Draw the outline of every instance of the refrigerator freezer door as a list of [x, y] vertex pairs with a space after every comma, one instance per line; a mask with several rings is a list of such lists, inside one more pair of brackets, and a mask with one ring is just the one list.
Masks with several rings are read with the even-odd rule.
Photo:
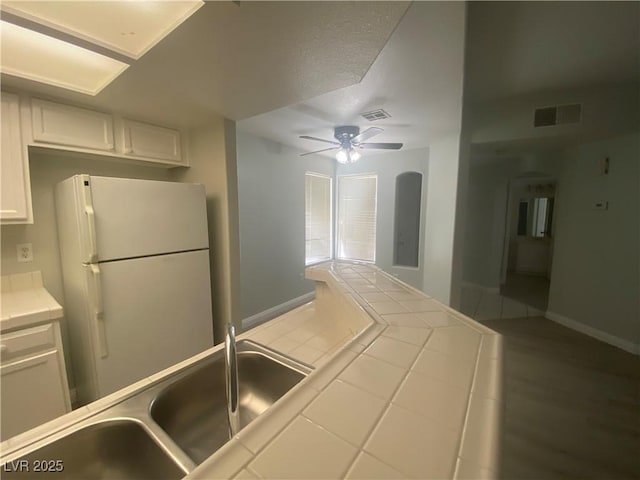
[[98, 396], [104, 396], [136, 381], [148, 376], [213, 346], [213, 330], [210, 295], [209, 258], [207, 250], [189, 252], [103, 263], [100, 267], [101, 298], [103, 306], [102, 322], [95, 322], [92, 328], [104, 330], [94, 332], [94, 338], [103, 337], [104, 349], [94, 348]]
[[203, 185], [182, 183], [89, 176], [77, 176], [76, 188], [86, 188], [92, 190], [88, 200], [92, 205], [82, 207], [94, 213], [92, 218], [97, 255], [94, 259], [84, 258], [85, 263], [106, 261], [208, 248], [208, 237], [205, 192]]

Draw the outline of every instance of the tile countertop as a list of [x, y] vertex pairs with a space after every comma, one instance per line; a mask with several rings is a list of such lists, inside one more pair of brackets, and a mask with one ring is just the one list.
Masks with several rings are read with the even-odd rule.
[[0, 331], [7, 331], [61, 318], [63, 314], [62, 308], [46, 290], [43, 285], [40, 271], [4, 276], [1, 277], [0, 302]]
[[188, 475], [187, 479], [238, 478], [368, 478], [498, 478], [502, 414], [502, 336], [370, 265], [341, 262], [329, 262], [307, 269], [307, 277], [316, 281], [316, 299], [314, 303], [273, 320], [242, 335], [315, 366], [316, 370], [278, 402]]

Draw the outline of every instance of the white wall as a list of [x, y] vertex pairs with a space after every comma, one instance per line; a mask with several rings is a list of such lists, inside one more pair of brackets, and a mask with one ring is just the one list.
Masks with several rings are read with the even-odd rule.
[[336, 174], [341, 175], [373, 173], [378, 175], [376, 241], [376, 264], [385, 271], [394, 275], [417, 288], [422, 289], [424, 266], [423, 256], [424, 248], [424, 241], [421, 242], [419, 254], [419, 268], [393, 266], [395, 194], [396, 178], [399, 174], [406, 172], [418, 172], [423, 174], [421, 208], [420, 238], [425, 239], [425, 214], [427, 206], [429, 149], [417, 149], [380, 153], [370, 155], [365, 151], [361, 160], [354, 164], [348, 165], [338, 165]]
[[304, 279], [305, 256], [305, 172], [310, 171], [333, 176], [335, 172], [335, 160], [317, 155], [299, 156], [300, 152], [284, 145], [238, 130], [237, 136], [238, 191], [240, 246], [240, 308], [241, 318], [245, 319], [314, 291], [314, 282]]
[[[40, 270], [43, 276], [43, 284], [52, 295], [64, 308], [64, 294], [59, 249], [54, 199], [54, 188], [57, 183], [76, 174], [84, 174], [157, 180], [169, 180], [169, 171], [163, 168], [132, 165], [111, 160], [100, 160], [61, 153], [52, 154], [32, 153], [29, 156], [34, 221], [33, 225], [4, 225], [0, 227], [1, 245], [1, 259], [2, 275], [6, 275]], [[34, 261], [26, 263], [17, 263], [16, 244], [32, 243]], [[63, 319], [61, 327], [65, 351], [69, 353], [67, 326]], [[66, 358], [70, 386], [74, 386], [73, 371], [70, 367], [70, 359], [67, 353]]]
[[[559, 177], [556, 210], [554, 257], [552, 268], [548, 310], [550, 318], [560, 321], [576, 322], [572, 326], [584, 331], [609, 336], [608, 340], [630, 349], [634, 345], [640, 354], [640, 286], [639, 281], [640, 249], [639, 226], [640, 219], [639, 194], [640, 134], [635, 133], [568, 149], [565, 153], [562, 170]], [[610, 171], [608, 175], [601, 174], [599, 162], [606, 157], [610, 157]], [[595, 210], [595, 201], [609, 201], [609, 209], [605, 211]]]
[[427, 191], [427, 200], [424, 260], [424, 270], [423, 291], [446, 304], [450, 304], [451, 296], [454, 260], [454, 244], [456, 209], [458, 189], [458, 182], [460, 143], [460, 135], [453, 135], [434, 143], [430, 147], [429, 162], [429, 177]]

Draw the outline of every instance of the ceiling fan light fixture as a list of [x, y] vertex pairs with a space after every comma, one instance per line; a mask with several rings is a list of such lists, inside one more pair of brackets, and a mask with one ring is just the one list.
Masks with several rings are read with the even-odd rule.
[[348, 148], [341, 147], [336, 153], [336, 159], [339, 163], [344, 164], [348, 164], [357, 162], [361, 158], [361, 154], [352, 147], [347, 149]]

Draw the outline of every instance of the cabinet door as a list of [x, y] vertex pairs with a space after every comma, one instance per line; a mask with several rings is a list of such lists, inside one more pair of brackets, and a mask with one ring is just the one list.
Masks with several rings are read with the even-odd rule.
[[53, 144], [104, 151], [114, 151], [113, 117], [107, 114], [32, 98], [31, 105], [33, 134], [33, 142]]
[[66, 413], [65, 397], [59, 371], [58, 358], [58, 352], [54, 350], [7, 364], [3, 364], [0, 368], [1, 390], [1, 401], [0, 405], [2, 418], [1, 429], [1, 436], [4, 440]]
[[3, 224], [14, 223], [32, 223], [31, 197], [29, 180], [28, 161], [21, 134], [19, 99], [17, 95], [3, 92], [1, 96], [1, 137], [0, 196], [0, 219]]
[[125, 155], [164, 160], [175, 162], [181, 162], [180, 133], [179, 131], [171, 129], [129, 120], [123, 120], [124, 130], [124, 151]]

